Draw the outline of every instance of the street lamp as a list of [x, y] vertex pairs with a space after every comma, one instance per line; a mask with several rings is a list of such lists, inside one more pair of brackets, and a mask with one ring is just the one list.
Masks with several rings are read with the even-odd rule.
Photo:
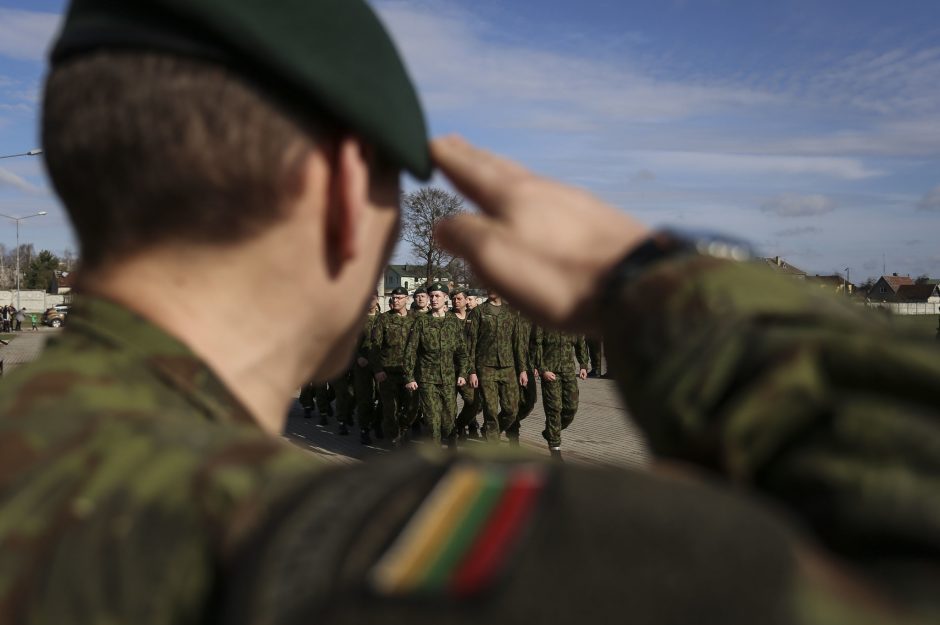
[[19, 236], [19, 222], [26, 219], [46, 215], [47, 211], [41, 211], [37, 213], [21, 217], [14, 217], [0, 213], [0, 217], [8, 219], [16, 223], [16, 279], [17, 303], [16, 310], [20, 311], [20, 259]]
[[44, 150], [37, 148], [24, 153], [15, 154], [7, 155], [0, 156], [0, 159], [4, 159], [18, 157], [30, 156], [34, 156], [41, 155]]

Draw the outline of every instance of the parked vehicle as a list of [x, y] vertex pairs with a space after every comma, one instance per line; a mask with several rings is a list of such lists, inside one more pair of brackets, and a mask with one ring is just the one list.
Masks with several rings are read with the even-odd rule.
[[69, 305], [65, 304], [59, 304], [46, 310], [43, 314], [42, 319], [42, 324], [56, 328], [61, 327], [64, 323], [69, 310]]

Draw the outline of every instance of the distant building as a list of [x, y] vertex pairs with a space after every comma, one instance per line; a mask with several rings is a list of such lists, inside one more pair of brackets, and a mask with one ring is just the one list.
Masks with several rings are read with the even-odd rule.
[[856, 286], [848, 281], [841, 275], [835, 274], [833, 275], [816, 275], [811, 277], [807, 277], [807, 281], [811, 284], [816, 285], [823, 289], [830, 290], [835, 293], [852, 295], [856, 291]]
[[[425, 270], [425, 266], [419, 265], [401, 264], [393, 264], [387, 266], [384, 276], [383, 285], [384, 293], [388, 294], [392, 290], [398, 287], [402, 287], [411, 292], [418, 287], [426, 283]], [[435, 276], [434, 280], [447, 284], [451, 279], [447, 276]]]
[[871, 302], [895, 302], [899, 288], [903, 286], [910, 286], [914, 285], [913, 279], [909, 276], [899, 276], [896, 272], [889, 276], [881, 276], [877, 282], [868, 290], [867, 297]]
[[788, 263], [778, 256], [773, 257], [761, 258], [757, 261], [766, 264], [782, 274], [798, 279], [805, 280], [807, 276], [806, 272]]

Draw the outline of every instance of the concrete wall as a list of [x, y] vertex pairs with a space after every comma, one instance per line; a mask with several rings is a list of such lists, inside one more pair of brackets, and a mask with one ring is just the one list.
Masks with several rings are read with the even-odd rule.
[[885, 303], [881, 302], [877, 303], [873, 302], [869, 303], [869, 307], [881, 308], [885, 308], [897, 315], [929, 315], [940, 314], [940, 303], [932, 301], [927, 302]]
[[[48, 294], [43, 291], [32, 291], [20, 290], [20, 308], [25, 307], [28, 312], [43, 313], [46, 309], [58, 304], [62, 304], [65, 298], [63, 295], [54, 295]], [[0, 306], [9, 305], [16, 306], [17, 297], [16, 290], [10, 291], [0, 291]]]

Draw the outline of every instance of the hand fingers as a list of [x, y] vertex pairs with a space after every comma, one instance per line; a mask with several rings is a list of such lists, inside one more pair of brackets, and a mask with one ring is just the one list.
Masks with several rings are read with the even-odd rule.
[[505, 189], [511, 184], [522, 178], [534, 175], [526, 169], [514, 162], [473, 146], [458, 136], [449, 136], [432, 140], [430, 144], [432, 158], [443, 172], [458, 189], [485, 212], [495, 215], [505, 209], [500, 200]]

